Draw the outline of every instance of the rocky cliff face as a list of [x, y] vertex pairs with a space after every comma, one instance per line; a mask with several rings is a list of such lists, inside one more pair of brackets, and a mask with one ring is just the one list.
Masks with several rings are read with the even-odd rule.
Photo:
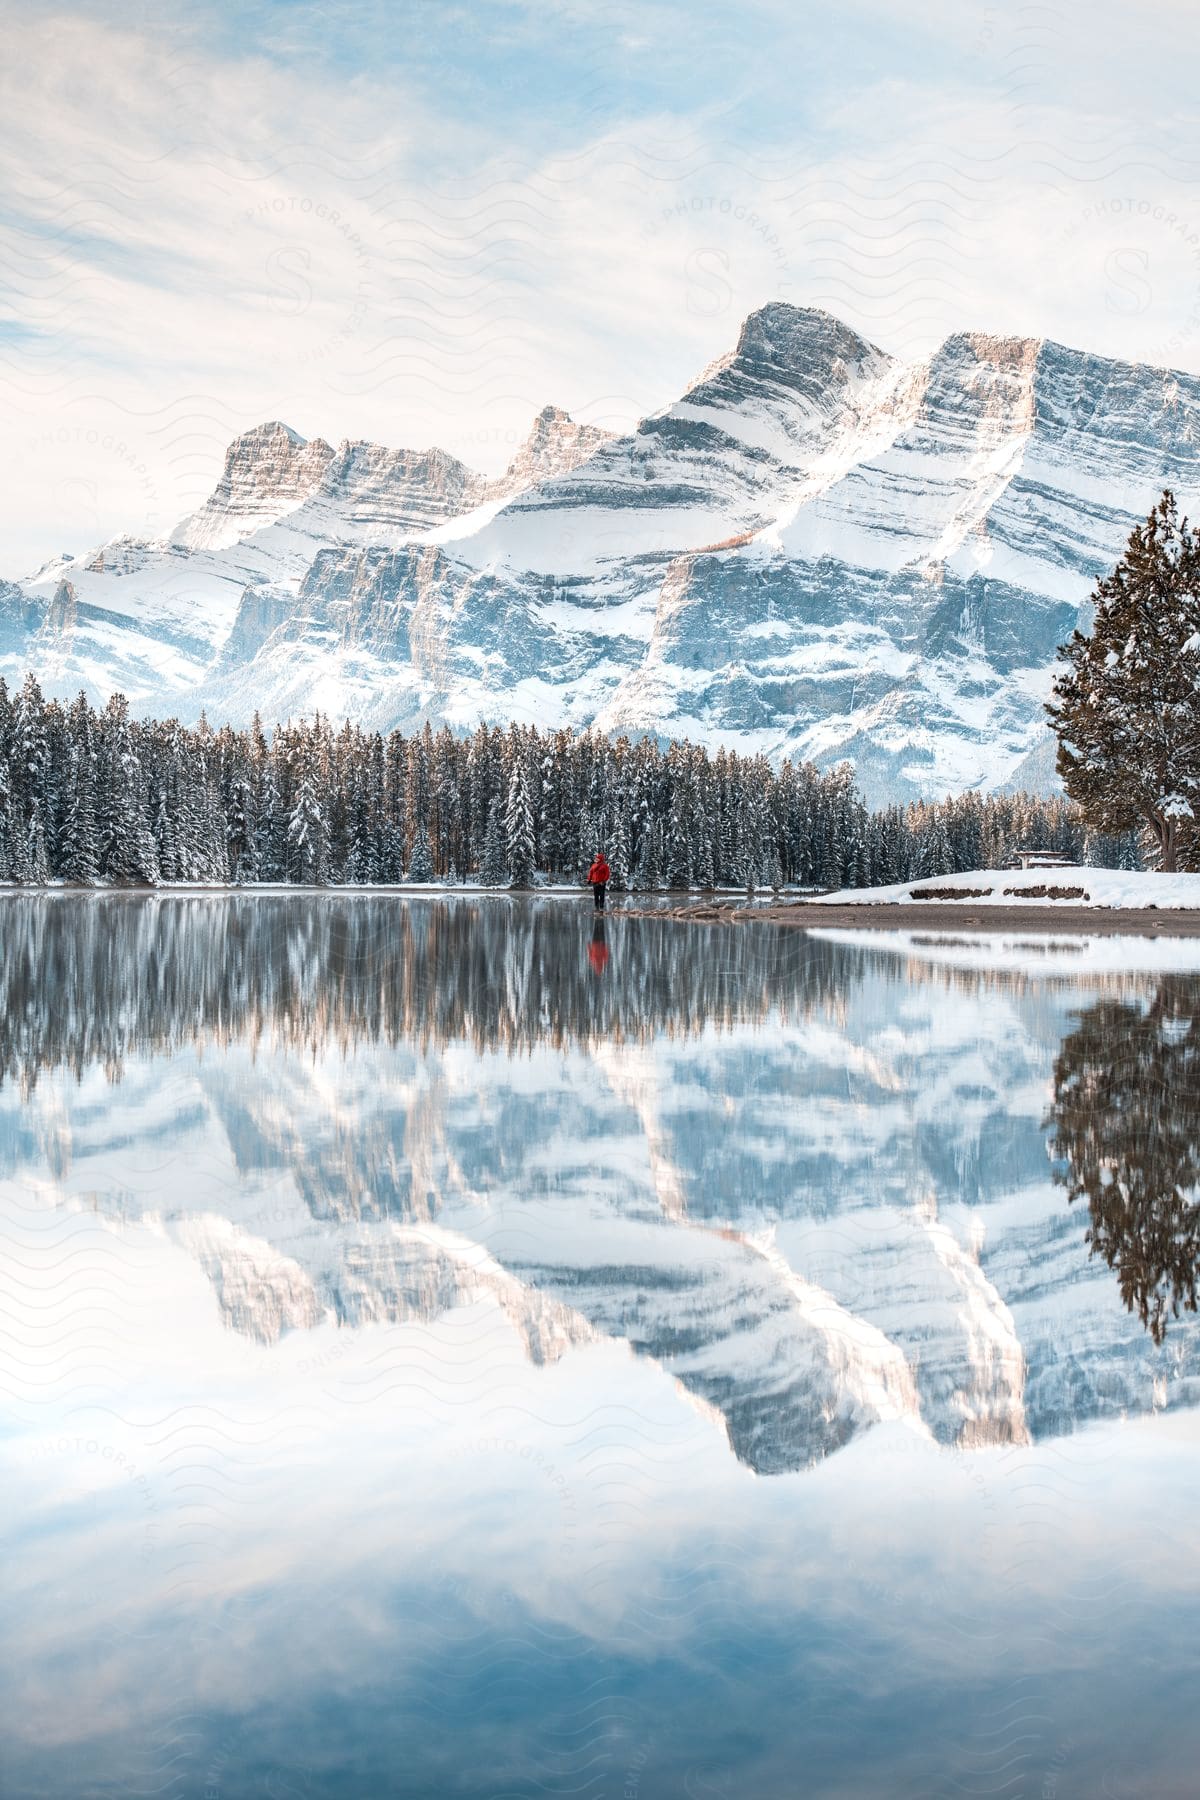
[[502, 477], [487, 485], [487, 498], [507, 499], [520, 494], [543, 482], [554, 480], [573, 471], [589, 460], [613, 435], [601, 429], [578, 424], [563, 409], [547, 405], [536, 418], [528, 438], [516, 454]]
[[306, 440], [278, 421], [260, 425], [236, 438], [227, 451], [223, 473], [211, 497], [197, 513], [182, 521], [171, 535], [170, 543], [186, 550], [220, 550], [295, 510], [316, 493], [336, 453], [323, 439]]
[[[827, 314], [775, 303], [750, 316], [736, 342], [676, 403], [615, 439], [545, 408], [504, 477], [489, 482], [446, 454], [307, 442], [275, 423], [236, 440], [214, 496], [163, 545], [138, 552], [106, 545], [83, 567], [52, 564], [0, 603], [6, 674], [44, 663], [54, 689], [123, 687], [142, 709], [247, 718], [255, 703], [272, 715], [314, 704], [382, 725], [513, 717], [696, 738], [828, 763], [850, 756], [870, 800], [1049, 779], [1042, 708], [1057, 645], [1085, 615], [1090, 588], [1167, 483], [1188, 503], [1200, 493], [1200, 378], [1100, 358], [1040, 340], [955, 334], [922, 364], [906, 367]], [[68, 572], [78, 591], [74, 638], [56, 658], [38, 613]]]
[[[279, 524], [316, 545], [349, 542], [380, 546], [418, 537], [489, 502], [501, 502], [580, 466], [611, 434], [576, 424], [563, 410], [550, 406], [542, 410], [503, 476], [491, 482], [442, 450], [392, 449], [362, 440], [341, 442], [335, 449], [319, 438], [307, 442], [283, 423], [271, 422], [243, 434], [230, 445], [220, 482], [204, 506], [176, 527], [170, 545], [187, 550], [222, 551]], [[116, 545], [103, 547], [94, 560], [95, 573], [113, 565]]]

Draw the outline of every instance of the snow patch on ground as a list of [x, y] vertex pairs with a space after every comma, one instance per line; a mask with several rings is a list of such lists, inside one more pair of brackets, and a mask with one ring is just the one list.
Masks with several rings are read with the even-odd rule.
[[[932, 912], [941, 904], [969, 903], [973, 906], [1007, 906], [1027, 900], [1041, 905], [1086, 906], [1101, 909], [1200, 909], [1200, 873], [1163, 874], [1072, 865], [1062, 867], [1030, 869], [980, 869], [884, 886], [841, 890], [815, 899], [813, 903], [831, 905], [904, 903], [935, 891], [939, 897], [928, 901]], [[1081, 889], [1084, 893], [1059, 899], [1036, 890]]]

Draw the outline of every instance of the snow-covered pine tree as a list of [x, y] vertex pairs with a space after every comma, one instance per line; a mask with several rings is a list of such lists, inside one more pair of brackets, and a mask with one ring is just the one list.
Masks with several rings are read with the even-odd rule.
[[226, 845], [230, 879], [236, 883], [255, 880], [257, 872], [257, 833], [254, 815], [254, 800], [250, 782], [247, 776], [239, 773], [231, 780], [226, 810]]
[[541, 756], [540, 787], [539, 836], [546, 865], [552, 874], [560, 872], [571, 857], [570, 842], [572, 834], [569, 828], [564, 842], [564, 824], [569, 817], [564, 802], [564, 784], [567, 772], [566, 761], [561, 752], [561, 741], [566, 735], [561, 732], [544, 745]]
[[931, 808], [929, 812], [929, 823], [922, 836], [916, 874], [921, 878], [952, 874], [955, 866], [953, 851], [945, 818], [941, 809]]
[[256, 859], [259, 881], [271, 883], [285, 879], [286, 830], [274, 754], [264, 762], [260, 783], [256, 825], [257, 830]]
[[420, 820], [417, 824], [413, 840], [407, 877], [409, 883], [426, 884], [433, 882], [435, 871], [429, 832], [424, 820]]
[[767, 850], [765, 822], [761, 795], [751, 769], [743, 766], [739, 772], [740, 791], [738, 842], [739, 850], [738, 883], [752, 893], [760, 883]]
[[643, 827], [633, 878], [633, 889], [643, 892], [659, 891], [663, 885], [663, 867], [661, 830], [656, 820], [652, 818]]
[[179, 866], [175, 822], [166, 787], [160, 783], [154, 807], [153, 829], [161, 879], [171, 884], [179, 879]]
[[3, 746], [0, 742], [0, 884], [13, 881], [12, 828], [12, 799], [9, 787], [8, 765], [7, 758], [3, 753]]
[[483, 886], [493, 888], [507, 886], [509, 879], [509, 872], [505, 856], [505, 832], [499, 799], [493, 799], [484, 839], [480, 868], [480, 879]]
[[15, 797], [10, 797], [7, 834], [11, 848], [11, 880], [22, 885], [29, 885], [33, 879], [30, 855], [29, 829], [21, 814], [22, 809], [15, 803]]
[[423, 827], [428, 841], [431, 800], [431, 779], [430, 762], [432, 751], [432, 734], [427, 722], [423, 735], [408, 740], [405, 791], [404, 841], [407, 861], [411, 864], [412, 851], [418, 828]]
[[613, 827], [609, 835], [607, 857], [611, 870], [611, 884], [615, 891], [625, 891], [630, 885], [629, 852], [626, 809], [623, 804], [618, 803], [615, 811]]
[[44, 886], [50, 881], [50, 869], [41, 817], [35, 812], [30, 818], [28, 828], [28, 851], [27, 855], [28, 879], [33, 886]]
[[372, 734], [366, 754], [363, 781], [362, 803], [365, 816], [364, 833], [366, 845], [366, 871], [363, 879], [373, 884], [389, 879], [384, 799], [385, 777], [385, 756], [382, 736], [377, 732]]
[[141, 756], [141, 740], [129, 714], [128, 703], [122, 694], [113, 694], [103, 711], [97, 735], [97, 768], [100, 802], [96, 807], [100, 873], [116, 883], [153, 886], [160, 876], [148, 807], [146, 771]]
[[65, 787], [65, 810], [60, 840], [60, 873], [69, 884], [88, 886], [97, 879], [99, 863], [95, 810], [96, 759], [92, 715], [85, 694], [81, 691], [69, 710], [67, 717], [68, 769]]
[[396, 883], [402, 879], [404, 870], [404, 795], [407, 770], [407, 744], [401, 732], [393, 730], [382, 743], [382, 783], [379, 833], [380, 841], [378, 880]]
[[465, 818], [457, 745], [448, 727], [443, 726], [434, 739], [432, 778], [435, 867], [444, 872], [462, 856]]
[[348, 720], [326, 746], [328, 780], [322, 783], [329, 829], [329, 881], [340, 882], [346, 879], [358, 823], [359, 803], [356, 756], [358, 734]]
[[683, 771], [677, 767], [666, 828], [663, 854], [666, 885], [673, 890], [688, 890], [692, 883], [692, 846], [689, 825], [689, 798]]
[[205, 790], [204, 819], [204, 848], [205, 879], [215, 884], [226, 884], [230, 879], [230, 872], [225, 821], [223, 815], [219, 784], [215, 775], [211, 775]]
[[[46, 851], [51, 817], [49, 750], [45, 704], [39, 684], [30, 672], [13, 702], [10, 731], [9, 781], [13, 801], [15, 862], [21, 872], [18, 878], [28, 883], [36, 883], [49, 877], [38, 874], [31, 862], [34, 843], [41, 842], [43, 862], [48, 870]], [[37, 835], [31, 829], [36, 821]]]
[[506, 859], [510, 877], [510, 885], [517, 889], [532, 886], [535, 866], [535, 840], [533, 810], [528, 785], [523, 748], [519, 748], [513, 757], [505, 808]]
[[68, 885], [91, 886], [98, 876], [98, 857], [96, 827], [93, 799], [93, 774], [90, 755], [87, 746], [77, 742], [72, 753], [67, 811], [62, 834], [61, 855], [61, 874]]
[[287, 829], [292, 879], [308, 885], [324, 885], [328, 882], [329, 852], [327, 819], [313, 774], [305, 768], [299, 781]]

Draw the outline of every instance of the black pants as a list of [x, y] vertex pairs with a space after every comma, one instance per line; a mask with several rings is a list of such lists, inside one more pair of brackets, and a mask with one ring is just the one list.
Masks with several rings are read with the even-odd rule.
[[594, 902], [595, 910], [599, 911], [604, 909], [605, 905], [606, 883], [601, 882], [597, 882], [593, 884]]

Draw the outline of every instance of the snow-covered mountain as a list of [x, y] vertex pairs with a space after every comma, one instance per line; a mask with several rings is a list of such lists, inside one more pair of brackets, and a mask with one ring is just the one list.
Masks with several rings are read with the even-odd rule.
[[314, 707], [380, 726], [514, 717], [695, 738], [829, 763], [850, 756], [869, 799], [1050, 779], [1042, 709], [1057, 646], [1085, 614], [1089, 589], [1166, 484], [1186, 503], [1200, 493], [1200, 378], [1101, 358], [1044, 341], [956, 334], [919, 365], [902, 364], [826, 313], [775, 302], [748, 318], [735, 345], [677, 401], [624, 437], [611, 437], [547, 407], [503, 478], [490, 482], [446, 454], [304, 440], [279, 423], [236, 439], [213, 497], [159, 545], [119, 538], [80, 563], [59, 559], [25, 583], [0, 585], [0, 670], [16, 679], [31, 665], [49, 692], [124, 690], [139, 710], [247, 719], [257, 705], [267, 719]]
[[535, 1364], [599, 1335], [656, 1361], [707, 1410], [742, 1461], [765, 1473], [811, 1465], [877, 1422], [895, 1420], [961, 1449], [1057, 1437], [1096, 1417], [1195, 1404], [1200, 1397], [1200, 1327], [1185, 1313], [1158, 1347], [1122, 1302], [1115, 1274], [1087, 1253], [1088, 1216], [1053, 1179], [1045, 1141], [1056, 1054], [1084, 1008], [1116, 994], [1137, 1010], [1153, 1004], [1158, 975], [1082, 972], [1083, 944], [1055, 940], [1040, 974], [1029, 946], [904, 938], [883, 949], [779, 933], [613, 917], [609, 968], [597, 979], [575, 920], [560, 907], [484, 902], [394, 904], [377, 898], [65, 898], [9, 900], [0, 1032], [0, 1170], [27, 1204], [80, 1205], [122, 1223], [146, 1219], [203, 1266], [227, 1326], [264, 1344], [330, 1321], [355, 1330], [383, 1320], [429, 1320], [480, 1298], [498, 1307]]

